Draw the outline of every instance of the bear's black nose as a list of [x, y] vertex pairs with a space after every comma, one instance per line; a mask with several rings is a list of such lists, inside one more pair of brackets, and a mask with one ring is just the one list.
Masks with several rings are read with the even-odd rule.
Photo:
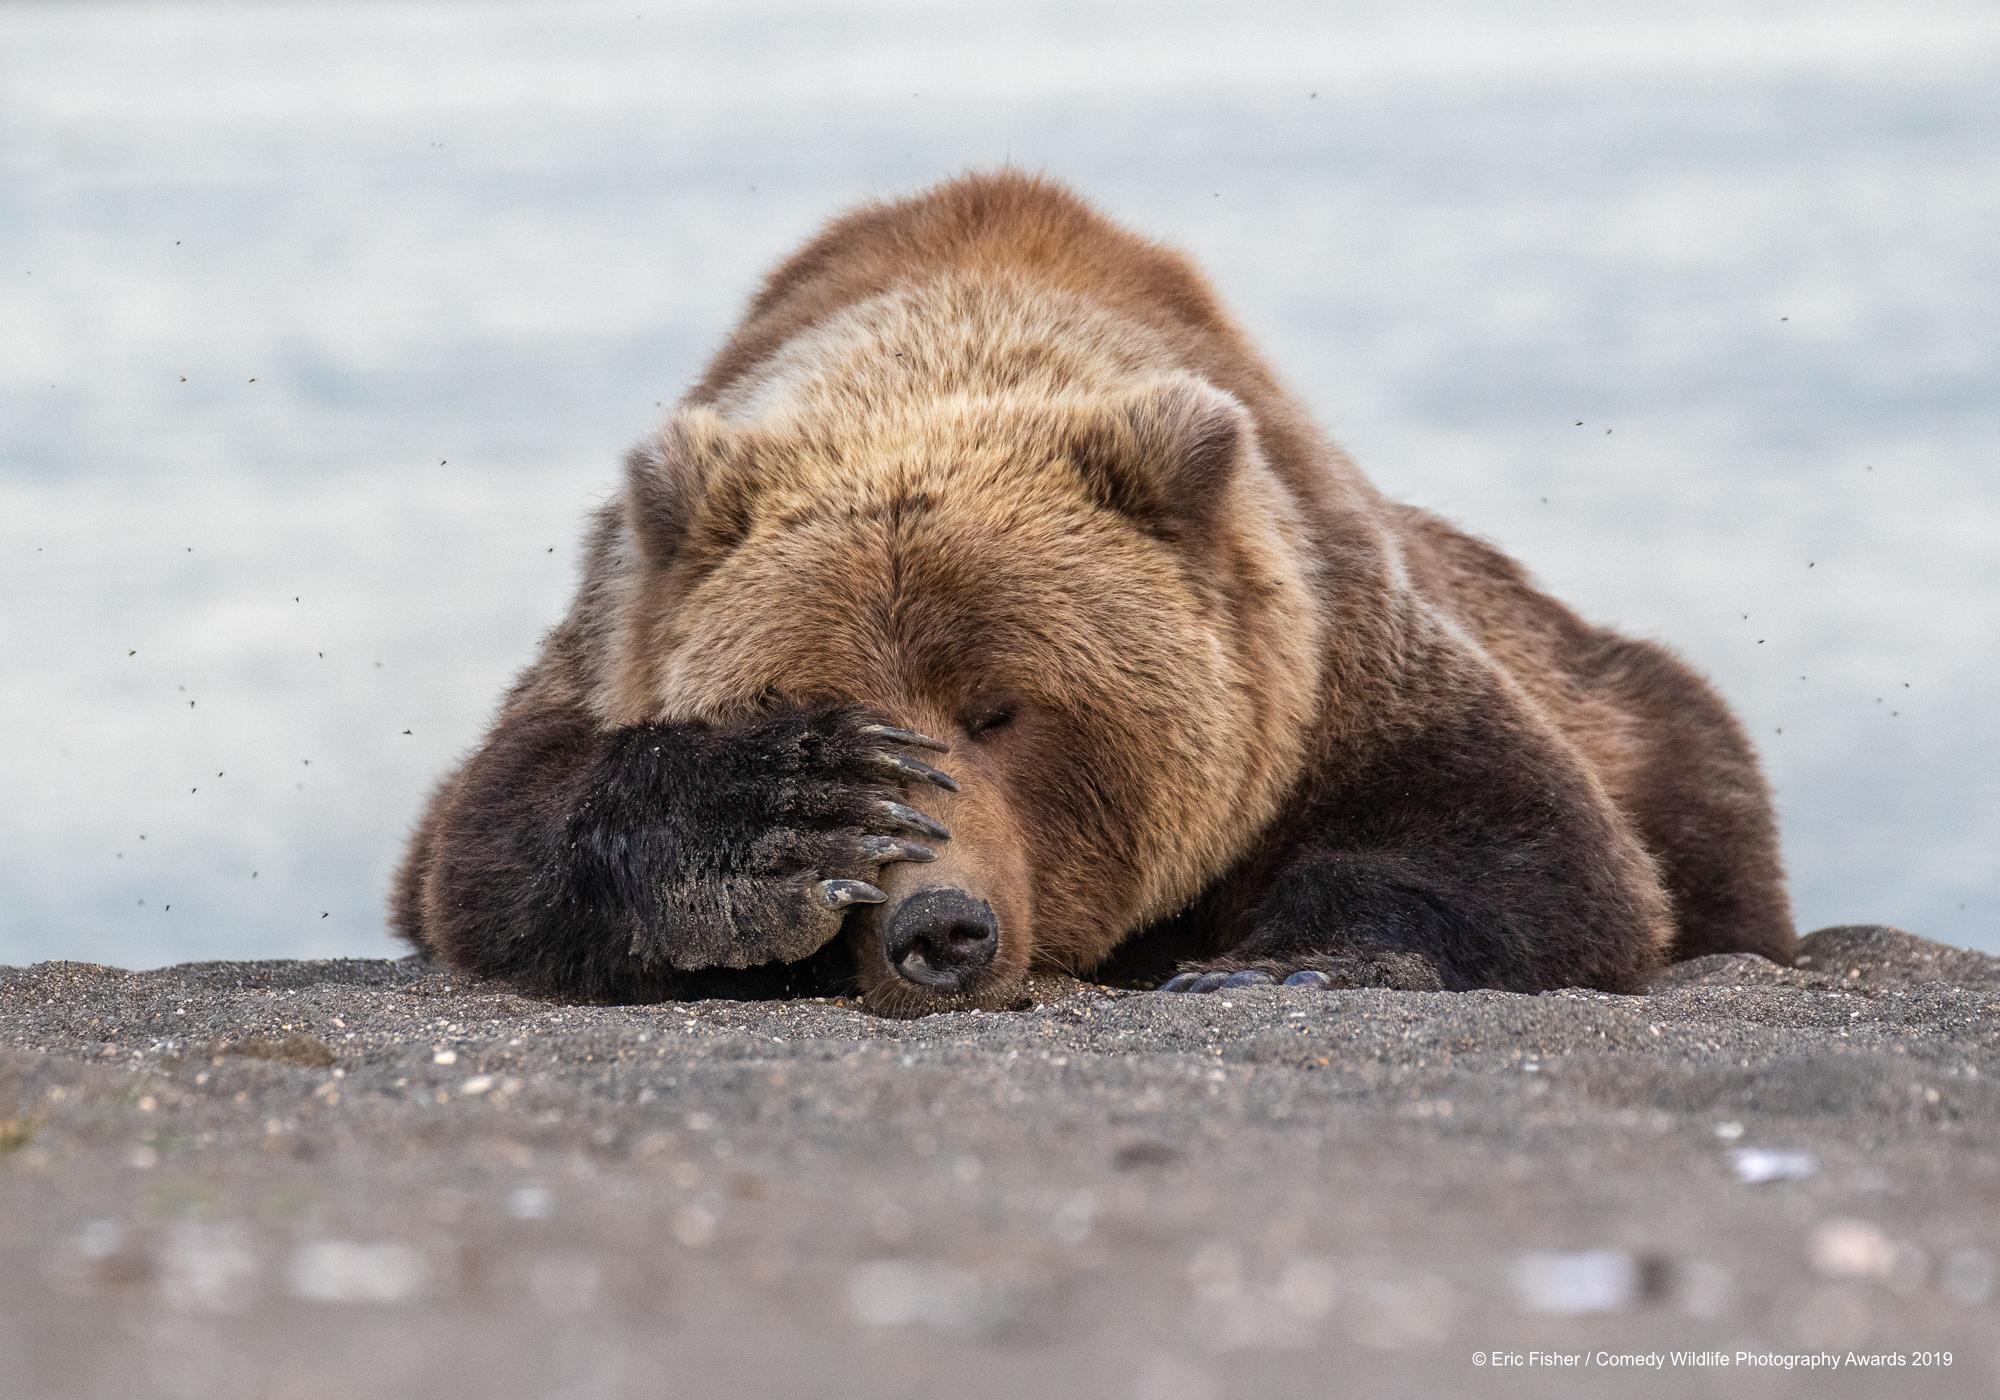
[[997, 920], [989, 904], [955, 888], [941, 887], [920, 890], [905, 900], [889, 919], [885, 937], [885, 952], [892, 967], [904, 979], [924, 986], [958, 991], [991, 962], [998, 942]]

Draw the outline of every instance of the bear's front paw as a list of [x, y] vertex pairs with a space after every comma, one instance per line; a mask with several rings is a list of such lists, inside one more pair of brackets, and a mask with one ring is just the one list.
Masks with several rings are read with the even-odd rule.
[[1201, 993], [1263, 985], [1303, 986], [1321, 989], [1377, 988], [1419, 991], [1443, 990], [1443, 981], [1434, 962], [1420, 954], [1406, 951], [1358, 950], [1351, 952], [1277, 959], [1215, 959], [1184, 968], [1157, 988], [1168, 993]]
[[703, 795], [685, 817], [678, 850], [644, 876], [657, 894], [659, 915], [639, 930], [634, 950], [642, 959], [683, 971], [794, 962], [811, 955], [836, 936], [847, 909], [887, 898], [874, 881], [889, 862], [935, 860], [934, 842], [950, 839], [948, 828], [905, 800], [919, 784], [956, 790], [950, 776], [904, 750], [946, 751], [942, 742], [846, 708], [786, 713], [705, 735], [689, 778]]

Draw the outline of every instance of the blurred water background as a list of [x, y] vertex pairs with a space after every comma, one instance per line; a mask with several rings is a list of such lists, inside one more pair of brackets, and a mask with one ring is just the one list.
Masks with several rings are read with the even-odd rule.
[[1777, 785], [1801, 924], [1873, 919], [2000, 949], [2000, 765], [1993, 708], [2000, 674], [2000, 15], [1989, 1], [1465, 4], [688, 4], [634, 4], [6, 6], [0, 34], [0, 962], [71, 956], [138, 966], [185, 958], [389, 953], [382, 891], [426, 789], [477, 733], [572, 587], [582, 513], [611, 489], [620, 456], [690, 381], [768, 264], [843, 205], [1005, 159], [1069, 179], [1118, 216], [1195, 252], [1268, 354], [1378, 482], [1498, 540], [1590, 616], [1671, 641], [1718, 681], [1750, 723]]

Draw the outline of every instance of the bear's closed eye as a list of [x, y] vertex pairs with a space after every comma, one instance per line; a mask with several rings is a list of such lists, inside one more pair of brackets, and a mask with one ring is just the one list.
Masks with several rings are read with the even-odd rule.
[[1017, 706], [1012, 701], [986, 704], [970, 709], [960, 721], [961, 727], [970, 738], [977, 739], [987, 736], [1012, 724], [1016, 718]]

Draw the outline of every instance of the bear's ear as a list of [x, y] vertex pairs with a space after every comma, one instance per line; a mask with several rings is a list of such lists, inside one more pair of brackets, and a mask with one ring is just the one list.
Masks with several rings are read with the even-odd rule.
[[1164, 533], [1205, 519], [1228, 485], [1251, 438], [1252, 425], [1246, 410], [1237, 398], [1192, 375], [1178, 375], [1142, 387], [1109, 402], [1097, 405], [1072, 429], [1068, 446], [1073, 462], [1102, 502], [1151, 530]]
[[653, 438], [640, 444], [628, 455], [625, 507], [628, 525], [648, 560], [661, 567], [692, 545], [720, 552], [742, 538], [749, 529], [749, 503], [740, 489], [742, 474], [736, 470], [746, 453], [741, 434], [710, 407], [694, 406], [678, 409]]

